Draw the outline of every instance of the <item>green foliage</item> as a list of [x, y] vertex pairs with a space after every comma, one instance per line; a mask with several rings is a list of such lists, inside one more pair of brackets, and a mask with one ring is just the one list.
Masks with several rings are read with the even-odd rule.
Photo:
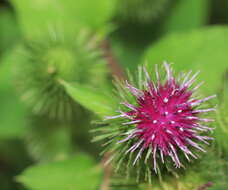
[[221, 102], [218, 106], [218, 111], [216, 123], [217, 125], [215, 132], [216, 143], [218, 150], [218, 152], [224, 156], [228, 155], [228, 145], [227, 141], [228, 135], [228, 101], [227, 96], [228, 98], [227, 94], [228, 96], [227, 70], [224, 75], [224, 79], [222, 89], [222, 91], [219, 95], [219, 102]]
[[17, 96], [15, 96], [15, 91], [11, 90], [6, 90], [0, 89], [1, 96], [1, 100], [0, 102], [1, 106], [0, 117], [1, 122], [0, 131], [0, 138], [2, 139], [6, 138], [21, 137], [25, 132], [25, 128], [26, 122], [24, 116], [25, 118], [25, 110], [23, 105], [19, 101]]
[[206, 24], [208, 20], [209, 12], [209, 6], [210, 2], [207, 0], [195, 0], [187, 1], [179, 0], [174, 6], [171, 12], [169, 17], [165, 20], [163, 28], [164, 32], [168, 31], [169, 32], [187, 31], [193, 29], [200, 27]]
[[129, 71], [133, 71], [138, 68], [137, 67], [138, 63], [139, 63], [144, 52], [144, 47], [140, 44], [133, 44], [135, 45], [126, 42], [120, 39], [116, 36], [113, 36], [111, 40], [112, 49], [113, 53], [118, 61], [118, 62], [122, 67], [131, 70]]
[[61, 82], [65, 88], [68, 94], [77, 102], [89, 110], [95, 113], [99, 116], [103, 118], [105, 116], [113, 114], [113, 107], [115, 107], [115, 96], [114, 98], [111, 94], [103, 93], [99, 88], [95, 89], [90, 87], [83, 86], [77, 83], [68, 83], [64, 81]]
[[166, 11], [168, 8], [169, 3], [173, 1], [174, 0], [118, 0], [117, 3], [117, 18], [125, 22], [132, 22], [147, 23], [152, 21], [156, 18], [160, 16], [161, 13]]
[[9, 50], [19, 39], [20, 38], [20, 34], [19, 27], [16, 21], [15, 15], [13, 15], [12, 11], [9, 10], [5, 8], [5, 9], [0, 7], [0, 24], [1, 28], [0, 33], [0, 57], [5, 50]]
[[6, 55], [2, 58], [3, 62], [3, 63], [0, 64], [0, 96], [1, 94], [0, 103], [1, 107], [0, 112], [0, 122], [1, 120], [0, 129], [0, 139], [17, 137], [21, 137], [25, 132], [26, 121], [25, 116], [26, 118], [26, 110], [24, 106], [20, 101], [16, 93], [13, 82], [12, 71], [11, 57], [7, 54], [5, 54]]
[[[161, 16], [159, 16], [159, 25], [158, 21], [154, 23], [143, 26], [136, 23], [128, 25], [129, 23], [122, 24], [116, 32], [112, 34], [111, 39], [112, 49], [114, 54], [117, 58], [118, 62], [125, 68], [129, 69], [132, 71], [136, 70], [138, 64], [144, 53], [145, 49], [149, 45], [155, 40], [161, 36], [166, 33], [171, 33], [192, 30], [204, 26], [208, 21], [209, 10], [208, 9], [210, 3], [206, 0], [195, 0], [187, 1], [179, 0], [175, 1], [171, 0], [170, 2], [171, 6], [165, 10], [165, 19], [161, 19]], [[145, 5], [149, 9], [148, 1]], [[126, 5], [128, 1], [123, 1]], [[132, 13], [135, 9], [131, 9]], [[127, 10], [123, 13], [127, 14]], [[191, 13], [194, 9], [194, 14]], [[137, 20], [132, 21], [137, 23]], [[143, 10], [141, 14], [144, 14]], [[137, 12], [135, 10], [135, 15]], [[127, 8], [124, 9], [128, 10]], [[137, 1], [140, 2], [140, 0]]]
[[25, 140], [28, 152], [35, 161], [42, 162], [46, 162], [56, 160], [60, 160], [65, 159], [72, 155], [74, 151], [74, 149], [73, 145], [71, 141], [70, 128], [71, 127], [66, 125], [68, 124], [62, 123], [62, 124], [54, 120], [54, 121], [47, 118], [41, 117], [34, 117], [34, 116], [30, 118], [29, 126], [28, 126], [26, 131]]
[[206, 28], [189, 32], [177, 33], [172, 34], [166, 36], [155, 44], [148, 48], [145, 54], [143, 61], [147, 61], [149, 65], [153, 68], [153, 65], [162, 63], [164, 60], [175, 63], [174, 67], [176, 71], [191, 69], [195, 71], [200, 69], [201, 73], [198, 79], [206, 82], [202, 87], [203, 91], [207, 93], [212, 93], [219, 89], [221, 83], [222, 75], [228, 67], [228, 58], [226, 55], [227, 50], [227, 45], [228, 41], [226, 37], [228, 34], [228, 27], [209, 27], [211, 28]]
[[95, 190], [101, 182], [101, 177], [102, 172], [100, 167], [96, 165], [94, 161], [87, 155], [83, 154], [79, 154], [69, 159], [61, 161], [52, 162], [45, 164], [36, 165], [26, 169], [21, 175], [17, 177], [17, 181], [21, 182], [28, 188], [34, 190], [75, 190], [73, 189], [82, 190]]
[[97, 0], [93, 1], [87, 0], [76, 0], [78, 1], [70, 0], [63, 1], [47, 0], [11, 0], [14, 7], [19, 17], [19, 21], [23, 32], [27, 37], [37, 36], [42, 35], [49, 32], [50, 28], [57, 27], [63, 28], [70, 33], [74, 33], [82, 28], [87, 28], [103, 33], [109, 30], [109, 26], [105, 25], [110, 18], [112, 17], [115, 5], [114, 6], [115, 1], [111, 0]]
[[24, 146], [24, 143], [20, 140], [16, 140], [12, 138], [10, 139], [0, 139], [0, 152], [1, 158], [0, 163], [1, 167], [0, 174], [0, 189], [6, 190], [10, 189], [17, 190], [24, 190], [24, 189], [21, 184], [16, 183], [15, 179], [14, 181], [14, 176], [19, 174], [19, 172], [29, 165], [31, 163], [28, 156]]

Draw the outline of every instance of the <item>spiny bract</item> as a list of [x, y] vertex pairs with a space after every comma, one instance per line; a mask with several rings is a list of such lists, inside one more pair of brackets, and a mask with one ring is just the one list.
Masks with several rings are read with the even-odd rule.
[[[129, 165], [133, 166], [142, 159], [150, 169], [158, 170], [160, 165], [174, 163], [175, 167], [179, 168], [183, 166], [184, 157], [190, 162], [190, 157], [197, 158], [196, 150], [205, 152], [201, 144], [205, 143], [208, 144], [207, 140], [212, 140], [211, 137], [206, 136], [206, 132], [214, 130], [202, 124], [214, 121], [211, 119], [199, 117], [205, 113], [216, 110], [213, 108], [204, 108], [201, 104], [215, 97], [215, 95], [200, 99], [194, 96], [194, 92], [199, 88], [202, 83], [195, 86], [193, 85], [199, 72], [191, 76], [191, 71], [184, 75], [182, 73], [175, 79], [169, 64], [164, 62], [164, 66], [167, 74], [166, 80], [162, 82], [161, 77], [156, 66], [156, 74], [157, 82], [155, 83], [151, 80], [150, 76], [145, 67], [139, 69], [139, 79], [138, 83], [139, 89], [128, 82], [117, 85], [119, 93], [123, 100], [118, 111], [120, 114], [116, 116], [107, 116], [106, 119], [108, 126], [99, 129], [105, 133], [102, 137], [108, 141], [104, 144], [108, 147], [104, 151], [110, 151], [114, 153], [110, 160], [115, 159], [118, 166], [126, 159]], [[152, 161], [148, 162], [150, 156]], [[144, 74], [144, 79], [142, 79]]]
[[21, 49], [22, 53], [18, 56], [16, 72], [16, 78], [19, 89], [22, 94], [22, 99], [32, 107], [34, 114], [46, 114], [52, 118], [62, 119], [67, 118], [72, 118], [72, 114], [75, 109], [77, 113], [80, 109], [68, 95], [60, 82], [62, 79], [70, 82], [78, 82], [82, 84], [87, 84], [93, 86], [99, 86], [105, 83], [108, 75], [108, 71], [106, 67], [104, 59], [102, 57], [102, 53], [99, 47], [100, 40], [96, 35], [92, 35], [89, 31], [83, 30], [76, 35], [78, 36], [67, 36], [64, 31], [54, 30], [54, 31], [41, 39], [37, 40], [27, 40], [25, 44]]

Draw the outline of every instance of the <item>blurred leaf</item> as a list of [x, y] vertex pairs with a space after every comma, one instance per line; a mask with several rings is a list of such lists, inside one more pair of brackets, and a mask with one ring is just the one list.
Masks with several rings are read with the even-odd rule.
[[185, 31], [203, 26], [207, 21], [209, 13], [209, 7], [210, 1], [206, 0], [191, 0], [189, 1], [179, 0], [175, 6], [174, 7], [170, 16], [166, 19], [164, 27], [164, 31], [171, 32], [181, 31]]
[[158, 18], [162, 16], [162, 14], [170, 8], [170, 4], [173, 3], [172, 0], [127, 0], [121, 1], [123, 0], [118, 0], [117, 7], [116, 16], [119, 21], [124, 23], [131, 23], [129, 22], [135, 23], [148, 24], [154, 21]]
[[20, 36], [19, 27], [16, 21], [16, 18], [10, 10], [6, 9], [0, 8], [0, 24], [1, 28], [0, 33], [0, 54], [5, 51], [9, 48], [16, 42], [18, 41]]
[[21, 184], [19, 184], [14, 181], [14, 177], [19, 174], [22, 170], [30, 164], [31, 164], [30, 158], [27, 153], [24, 146], [24, 141], [23, 143], [21, 139], [15, 139], [17, 138], [11, 139], [1, 139], [0, 137], [0, 168], [1, 166], [0, 173], [0, 189], [3, 190], [12, 190], [10, 189], [17, 190], [25, 190], [23, 189]]
[[140, 62], [143, 52], [145, 48], [143, 45], [137, 43], [137, 45], [135, 42], [131, 44], [127, 43], [115, 36], [114, 36], [111, 41], [111, 44], [114, 57], [115, 57], [120, 65], [124, 68], [133, 71], [138, 68], [137, 67], [137, 66]]
[[10, 138], [22, 136], [24, 134], [25, 130], [26, 120], [25, 122], [26, 111], [24, 107], [21, 103], [17, 95], [16, 94], [14, 87], [12, 83], [12, 65], [10, 60], [11, 58], [7, 55], [3, 59], [3, 63], [0, 64], [0, 95], [1, 93], [0, 103], [1, 107], [0, 112], [0, 138]]
[[64, 86], [68, 94], [77, 102], [89, 110], [95, 113], [99, 116], [102, 117], [113, 114], [113, 106], [115, 106], [115, 98], [100, 91], [100, 89], [95, 89], [80, 85], [81, 84], [73, 83], [73, 84], [62, 81], [62, 83]]
[[0, 161], [0, 165], [4, 165], [3, 170], [8, 170], [8, 169], [15, 173], [22, 170], [23, 168], [28, 166], [31, 162], [29, 155], [28, 155], [24, 145], [24, 142], [20, 139], [16, 139], [16, 138], [14, 139], [3, 139], [5, 140], [0, 139], [0, 153], [1, 157]]
[[228, 8], [228, 1], [226, 0], [211, 0], [211, 4], [210, 17], [210, 23], [213, 24], [227, 24], [228, 22], [228, 16], [227, 12]]
[[0, 102], [1, 106], [0, 115], [0, 138], [6, 138], [19, 137], [23, 135], [25, 131], [25, 110], [22, 104], [18, 102], [18, 97], [15, 96], [14, 92], [10, 90], [8, 91], [3, 91], [0, 89], [1, 98]]
[[68, 160], [56, 162], [52, 162], [47, 164], [36, 165], [26, 169], [21, 175], [17, 177], [17, 180], [22, 183], [28, 188], [34, 190], [93, 190], [97, 188], [101, 181], [101, 176], [102, 172], [100, 167], [98, 167], [92, 159], [88, 155], [80, 154], [73, 158]]
[[72, 14], [74, 22], [80, 22], [81, 25], [84, 26], [90, 27], [96, 30], [102, 28], [110, 20], [114, 13], [115, 1], [116, 0], [92, 0], [94, 1], [86, 0], [76, 0], [78, 1], [70, 0], [66, 0], [68, 1], [64, 1], [65, 9], [66, 10], [67, 10]]
[[74, 32], [83, 27], [89, 28], [93, 30], [106, 30], [105, 27], [106, 22], [109, 20], [113, 13], [114, 1], [110, 0], [96, 0], [92, 1], [88, 0], [76, 0], [78, 1], [70, 0], [63, 1], [49, 0], [12, 0], [12, 3], [19, 17], [22, 29], [26, 36], [30, 37], [38, 34], [39, 35], [43, 33], [50, 32], [53, 27], [59, 27], [64, 29], [69, 32]]
[[30, 124], [26, 131], [25, 140], [28, 151], [33, 158], [37, 161], [45, 162], [49, 161], [58, 160], [62, 160], [67, 158], [71, 155], [72, 155], [74, 149], [72, 145], [71, 139], [70, 130], [69, 126], [65, 126], [68, 124], [61, 124], [57, 121], [51, 120], [43, 116], [44, 117], [32, 117], [31, 120]]
[[218, 107], [218, 112], [216, 122], [216, 129], [214, 135], [216, 140], [217, 150], [220, 154], [224, 155], [228, 155], [228, 73], [226, 72], [224, 76], [224, 84], [222, 89], [222, 93], [219, 94], [219, 101], [221, 102]]
[[173, 62], [175, 70], [179, 71], [184, 70], [184, 71], [192, 69], [194, 71], [200, 70], [201, 72], [198, 79], [206, 82], [201, 88], [206, 92], [215, 93], [215, 90], [218, 90], [221, 85], [222, 74], [228, 67], [228, 58], [227, 54], [228, 48], [228, 37], [227, 39], [228, 31], [228, 27], [210, 27], [190, 32], [173, 34], [166, 36], [148, 49], [145, 54], [144, 61], [149, 61], [148, 65], [154, 68], [154, 65], [162, 63], [165, 60], [169, 62]]

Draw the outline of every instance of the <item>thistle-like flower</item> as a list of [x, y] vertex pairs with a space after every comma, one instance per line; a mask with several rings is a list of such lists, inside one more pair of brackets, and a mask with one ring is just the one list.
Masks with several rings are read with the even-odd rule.
[[[124, 158], [130, 164], [123, 164], [133, 166], [142, 159], [149, 170], [154, 169], [156, 173], [160, 166], [169, 163], [174, 163], [175, 167], [179, 168], [183, 165], [182, 161], [186, 159], [190, 161], [191, 157], [197, 158], [196, 151], [206, 152], [202, 146], [203, 143], [208, 144], [208, 140], [212, 140], [211, 137], [206, 136], [206, 132], [214, 130], [203, 124], [213, 121], [212, 119], [202, 118], [201, 115], [208, 112], [215, 111], [215, 108], [206, 108], [201, 104], [215, 97], [215, 95], [200, 99], [195, 96], [195, 91], [199, 88], [202, 83], [195, 86], [193, 85], [199, 72], [191, 75], [191, 71], [184, 75], [180, 74], [176, 80], [174, 77], [172, 71], [168, 63], [163, 63], [167, 74], [166, 80], [162, 80], [157, 68], [155, 72], [157, 80], [156, 84], [153, 82], [150, 75], [147, 71], [145, 67], [139, 69], [139, 77], [138, 88], [128, 82], [117, 86], [120, 91], [119, 93], [124, 101], [121, 104], [119, 112], [120, 114], [116, 116], [110, 116], [106, 117], [107, 121], [109, 125], [106, 130], [101, 128], [107, 134], [102, 137], [110, 139], [104, 144], [108, 146], [106, 151], [112, 151], [113, 155], [111, 159], [117, 160], [119, 166], [123, 162]], [[147, 160], [153, 160], [150, 162]]]

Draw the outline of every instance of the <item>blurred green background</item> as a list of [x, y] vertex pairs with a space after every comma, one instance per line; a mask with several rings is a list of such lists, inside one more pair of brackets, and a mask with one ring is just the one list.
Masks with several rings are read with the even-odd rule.
[[[94, 190], [98, 189], [105, 190], [113, 189], [128, 190], [135, 189], [152, 190], [143, 184], [126, 184], [124, 179], [112, 177], [110, 168], [103, 166], [105, 158], [98, 153], [103, 150], [100, 144], [91, 142], [93, 134], [89, 132], [95, 125], [93, 121], [99, 120], [99, 115], [105, 115], [99, 104], [100, 97], [88, 93], [84, 87], [93, 87], [98, 92], [112, 92], [112, 81], [114, 77], [126, 78], [126, 69], [133, 73], [140, 64], [147, 63], [152, 69], [155, 64], [160, 64], [164, 61], [173, 62], [176, 71], [201, 70], [200, 79], [206, 82], [201, 91], [204, 95], [218, 94], [218, 115], [216, 121], [215, 143], [212, 145], [214, 153], [204, 158], [215, 167], [206, 168], [207, 164], [203, 163], [201, 170], [203, 174], [191, 173], [183, 178], [178, 187], [170, 183], [164, 183], [163, 187], [151, 189], [177, 190], [206, 189], [228, 190], [227, 170], [228, 139], [228, 98], [227, 94], [228, 74], [228, 0], [74, 0], [0, 0], [0, 190]], [[71, 97], [62, 85], [62, 81], [79, 83], [82, 87], [75, 89], [79, 103]], [[214, 184], [211, 188], [204, 186], [211, 180]], [[107, 100], [108, 104], [113, 100]]]

